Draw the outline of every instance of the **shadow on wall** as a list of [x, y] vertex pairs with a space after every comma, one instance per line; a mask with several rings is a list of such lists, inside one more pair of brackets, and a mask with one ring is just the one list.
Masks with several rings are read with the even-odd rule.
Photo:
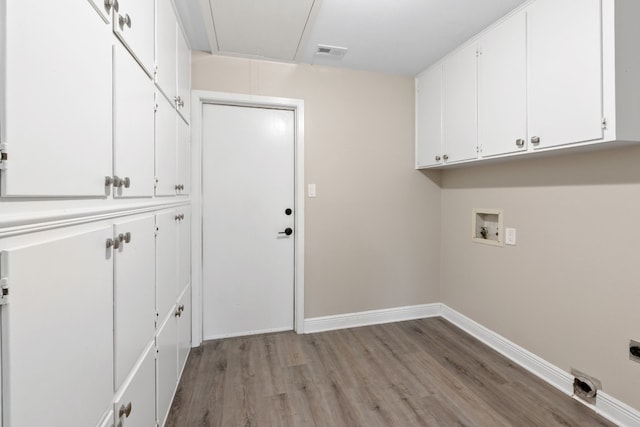
[[424, 169], [419, 169], [418, 172], [419, 172], [431, 181], [432, 183], [441, 188], [442, 186], [442, 171], [440, 170]]
[[606, 185], [617, 184], [640, 184], [640, 145], [577, 153], [570, 150], [556, 152], [546, 157], [532, 158], [516, 158], [507, 160], [502, 163], [493, 162], [489, 164], [482, 163], [443, 171], [441, 179], [441, 189], [452, 189], [497, 188]]

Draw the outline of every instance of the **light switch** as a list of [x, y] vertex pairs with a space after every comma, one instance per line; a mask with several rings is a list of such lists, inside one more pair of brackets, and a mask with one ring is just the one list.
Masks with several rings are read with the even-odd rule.
[[311, 198], [315, 198], [316, 196], [316, 184], [308, 184], [308, 197]]
[[505, 228], [505, 243], [508, 245], [516, 245], [516, 229], [514, 228]]

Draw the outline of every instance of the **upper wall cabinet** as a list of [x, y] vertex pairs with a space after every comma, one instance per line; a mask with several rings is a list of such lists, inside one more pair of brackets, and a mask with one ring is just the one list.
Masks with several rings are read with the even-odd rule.
[[478, 144], [481, 155], [485, 157], [527, 150], [526, 69], [526, 13], [521, 12], [480, 38], [478, 42]]
[[185, 121], [189, 122], [190, 108], [190, 51], [185, 37], [177, 21], [172, 0], [156, 0], [156, 61], [157, 67], [156, 82], [160, 90], [180, 114]]
[[191, 77], [191, 60], [190, 51], [185, 37], [181, 29], [177, 28], [177, 35], [178, 79], [178, 97], [177, 110], [188, 124], [190, 120], [190, 99]]
[[[504, 157], [567, 147], [577, 147], [596, 144], [640, 141], [640, 104], [637, 100], [640, 93], [640, 51], [636, 46], [640, 30], [633, 17], [640, 16], [640, 2], [631, 0], [535, 0], [476, 37], [431, 68], [442, 67], [442, 117], [435, 106], [438, 94], [428, 101], [423, 93], [417, 92], [416, 167], [435, 167], [487, 158]], [[439, 117], [442, 121], [442, 139], [433, 128]], [[470, 142], [477, 131], [477, 155], [473, 154]], [[422, 87], [428, 71], [417, 77], [418, 92]], [[442, 153], [442, 163], [423, 157], [426, 152], [436, 160], [438, 151]], [[472, 84], [477, 72], [477, 88]], [[477, 49], [477, 58], [472, 58], [473, 51]], [[472, 108], [477, 104], [477, 116]]]
[[156, 0], [156, 63], [157, 67], [156, 82], [161, 92], [173, 103], [177, 95], [177, 21], [172, 2], [171, 0]]
[[33, 197], [75, 196], [105, 197], [105, 176], [111, 176], [112, 106], [112, 36], [110, 30], [88, 1], [67, 0], [44, 2], [36, 0], [5, 1], [6, 12], [0, 19], [4, 28], [0, 35], [0, 42], [4, 47], [4, 58], [0, 58], [2, 74], [0, 140], [0, 184], [2, 196]]
[[416, 168], [438, 165], [442, 164], [442, 73], [442, 65], [436, 65], [419, 75], [416, 80]]
[[130, 51], [142, 66], [149, 76], [154, 76], [154, 0], [116, 0], [113, 21], [113, 31]]
[[114, 113], [113, 117], [114, 141], [113, 153], [114, 157], [113, 184], [113, 197], [152, 197], [154, 191], [154, 86], [152, 82], [139, 65], [120, 44], [115, 44], [114, 49]]
[[529, 132], [533, 148], [540, 148], [603, 138], [602, 61], [601, 0], [537, 0], [527, 9], [528, 27]]
[[477, 94], [476, 63], [477, 47], [472, 44], [453, 54], [443, 62], [442, 116], [442, 160], [447, 163], [469, 160], [477, 157]]

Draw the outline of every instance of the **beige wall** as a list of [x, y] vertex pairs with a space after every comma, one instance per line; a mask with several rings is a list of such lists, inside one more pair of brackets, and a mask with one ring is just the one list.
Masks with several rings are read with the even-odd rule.
[[[606, 392], [640, 410], [640, 365], [628, 359], [628, 339], [640, 340], [640, 147], [603, 152], [566, 155], [445, 171], [442, 176], [442, 241], [443, 257], [441, 294], [443, 302], [566, 371], [575, 368], [600, 379]], [[498, 248], [471, 242], [471, 212], [474, 207], [504, 209], [504, 226], [517, 228], [517, 246]]]
[[303, 99], [305, 103], [305, 167], [306, 183], [316, 183], [318, 197], [305, 200], [306, 241], [305, 245], [305, 318], [436, 302], [440, 300], [438, 291], [440, 258], [440, 189], [437, 182], [439, 173], [424, 174], [414, 170], [414, 87], [412, 78], [316, 66], [287, 64], [214, 56], [195, 52], [192, 64], [192, 89]]

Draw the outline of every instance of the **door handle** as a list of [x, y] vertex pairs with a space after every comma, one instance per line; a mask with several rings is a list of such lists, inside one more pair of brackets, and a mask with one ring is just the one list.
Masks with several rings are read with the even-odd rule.
[[277, 233], [279, 234], [283, 234], [288, 236], [292, 234], [293, 232], [292, 228], [287, 228], [283, 231]]

